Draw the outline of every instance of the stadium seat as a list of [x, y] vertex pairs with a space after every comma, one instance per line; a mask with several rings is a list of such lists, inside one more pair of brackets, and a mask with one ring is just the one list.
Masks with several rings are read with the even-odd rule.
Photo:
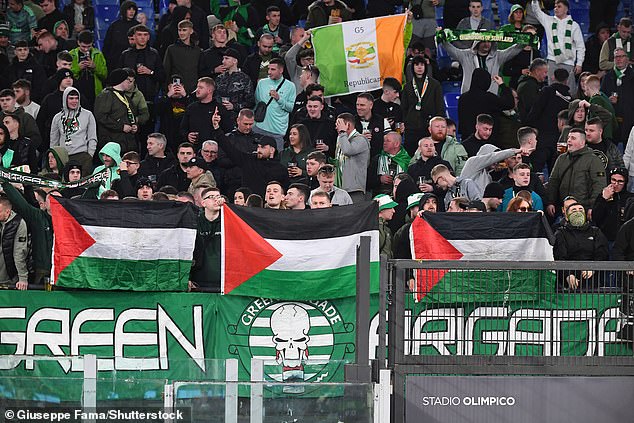
[[167, 13], [169, 6], [169, 1], [167, 0], [159, 0], [159, 6], [158, 4], [159, 13], [161, 16], [166, 13]]
[[119, 9], [119, 1], [117, 0], [93, 0], [92, 4], [96, 7], [97, 6], [116, 6], [117, 10]]
[[459, 94], [461, 90], [461, 81], [444, 81], [440, 84], [442, 85], [442, 90], [444, 94], [456, 93]]
[[115, 20], [119, 13], [119, 4], [115, 5], [98, 5], [94, 6], [95, 10], [95, 16], [100, 17], [106, 19]]
[[460, 96], [460, 92], [456, 92], [446, 93], [444, 95], [445, 105], [447, 109], [449, 109], [453, 108], [457, 109], [458, 105], [458, 100]]
[[498, 9], [498, 14], [500, 22], [500, 26], [508, 23], [507, 19], [510, 12], [511, 6], [511, 4], [507, 1], [509, 0], [499, 0], [497, 1]]
[[96, 33], [97, 32], [103, 31], [104, 33], [114, 20], [116, 20], [116, 17], [112, 18], [109, 17], [95, 16], [96, 29]]

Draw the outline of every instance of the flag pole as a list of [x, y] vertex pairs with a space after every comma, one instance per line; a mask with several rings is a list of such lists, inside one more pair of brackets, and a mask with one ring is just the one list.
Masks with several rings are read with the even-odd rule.
[[369, 324], [370, 288], [369, 290], [370, 276], [370, 251], [371, 237], [362, 235], [356, 254], [356, 335], [355, 364], [345, 365], [345, 379], [347, 382], [370, 383], [372, 374], [369, 362], [369, 340], [367, 332]]

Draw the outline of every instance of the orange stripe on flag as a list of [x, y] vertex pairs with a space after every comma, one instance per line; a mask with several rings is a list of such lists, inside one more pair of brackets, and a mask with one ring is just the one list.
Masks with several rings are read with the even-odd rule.
[[387, 77], [393, 77], [402, 83], [403, 63], [405, 54], [404, 41], [404, 28], [406, 21], [406, 15], [391, 16], [376, 18], [376, 36], [378, 47], [380, 74], [381, 80]]

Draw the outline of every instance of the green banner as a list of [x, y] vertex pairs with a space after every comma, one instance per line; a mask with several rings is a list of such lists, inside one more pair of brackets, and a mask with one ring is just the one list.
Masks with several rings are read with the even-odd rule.
[[439, 42], [445, 41], [449, 42], [460, 41], [481, 41], [500, 42], [504, 43], [529, 45], [534, 48], [538, 48], [539, 39], [535, 36], [531, 34], [518, 32], [512, 32], [489, 30], [490, 31], [474, 30], [463, 30], [441, 29], [436, 33], [436, 37]]
[[[208, 294], [113, 292], [29, 292], [5, 291], [0, 298], [0, 382], [0, 397], [18, 399], [44, 398], [73, 401], [81, 397], [82, 363], [67, 357], [71, 355], [97, 354], [99, 372], [98, 399], [160, 398], [164, 383], [180, 381], [223, 381], [222, 364], [211, 360], [233, 358], [239, 359], [239, 379], [248, 382], [251, 357], [266, 359], [265, 378], [272, 381], [343, 382], [343, 363], [353, 361], [355, 348], [355, 298], [306, 302]], [[632, 355], [631, 348], [617, 340], [620, 295], [554, 295], [550, 298], [527, 301], [513, 301], [487, 304], [414, 302], [406, 310], [406, 354], [585, 355]], [[371, 356], [376, 356], [378, 341], [378, 317], [375, 313], [369, 329]], [[36, 355], [56, 357], [53, 361], [36, 362], [27, 358]], [[287, 395], [311, 395], [310, 389], [293, 392], [279, 392]], [[378, 297], [373, 295], [371, 307], [377, 311]], [[266, 396], [278, 394], [267, 387]]]

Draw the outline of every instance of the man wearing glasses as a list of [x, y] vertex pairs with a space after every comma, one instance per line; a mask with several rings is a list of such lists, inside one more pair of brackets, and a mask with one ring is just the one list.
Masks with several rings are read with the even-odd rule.
[[201, 192], [202, 208], [198, 217], [197, 232], [193, 257], [192, 267], [190, 272], [189, 291], [215, 292], [220, 292], [220, 265], [221, 243], [221, 222], [220, 213], [224, 200], [217, 188], [207, 188]]
[[431, 172], [431, 178], [434, 185], [446, 192], [444, 199], [445, 210], [446, 208], [447, 210], [453, 198], [459, 197], [463, 197], [471, 201], [480, 200], [482, 191], [474, 181], [468, 178], [458, 177], [453, 176], [447, 167], [443, 164], [439, 164], [434, 167]]
[[317, 173], [317, 179], [319, 183], [319, 187], [311, 191], [311, 197], [308, 202], [312, 204], [312, 195], [318, 191], [324, 192], [330, 196], [330, 204], [340, 206], [353, 204], [352, 198], [350, 196], [346, 191], [334, 185], [335, 177], [335, 167], [330, 164], [324, 164], [319, 169]]
[[118, 194], [120, 198], [131, 197], [137, 197], [137, 191], [135, 188], [140, 177], [139, 171], [140, 167], [140, 157], [138, 153], [134, 151], [123, 154], [119, 169], [119, 173], [120, 179], [114, 181], [112, 187]]
[[614, 168], [609, 171], [609, 183], [595, 200], [593, 208], [593, 218], [594, 222], [606, 236], [611, 247], [615, 240], [618, 231], [626, 220], [625, 213], [625, 207], [627, 202], [634, 194], [626, 190], [629, 178], [627, 169], [623, 167]]

